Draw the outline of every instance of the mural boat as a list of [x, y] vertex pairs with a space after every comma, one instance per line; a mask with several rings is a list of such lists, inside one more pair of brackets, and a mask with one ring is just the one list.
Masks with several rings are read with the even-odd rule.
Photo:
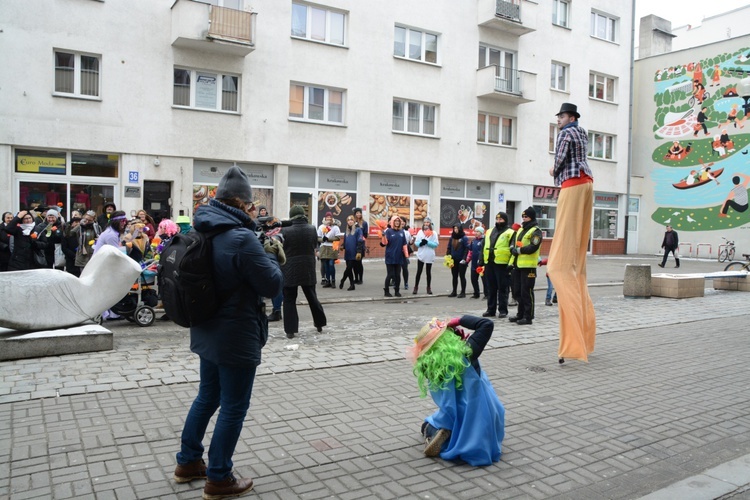
[[[693, 182], [695, 183], [689, 185], [683, 180], [677, 183], [674, 183], [673, 186], [678, 189], [687, 189], [697, 187], [703, 185], [712, 181], [711, 177], [700, 181]], [[710, 172], [716, 178], [720, 176], [723, 172], [723, 168]]]

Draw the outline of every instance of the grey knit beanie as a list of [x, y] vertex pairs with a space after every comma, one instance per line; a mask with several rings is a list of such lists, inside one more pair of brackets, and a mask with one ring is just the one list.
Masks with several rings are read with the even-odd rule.
[[246, 203], [252, 203], [252, 189], [247, 175], [237, 166], [232, 166], [221, 179], [215, 194], [215, 198], [220, 200], [224, 199], [228, 199], [236, 197]]
[[290, 208], [289, 215], [289, 217], [292, 218], [298, 215], [305, 215], [305, 211], [303, 207], [299, 205], [295, 205]]

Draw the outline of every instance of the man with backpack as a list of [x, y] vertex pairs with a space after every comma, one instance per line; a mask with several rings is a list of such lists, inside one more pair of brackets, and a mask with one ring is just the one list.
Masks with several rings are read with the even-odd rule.
[[[225, 498], [239, 496], [251, 490], [254, 481], [234, 475], [232, 458], [249, 405], [257, 366], [261, 363], [261, 350], [268, 338], [268, 326], [262, 297], [274, 297], [282, 290], [283, 280], [279, 264], [285, 260], [281, 243], [269, 238], [264, 245], [260, 243], [254, 232], [254, 223], [248, 214], [252, 205], [251, 187], [245, 172], [233, 165], [219, 182], [215, 198], [195, 212], [194, 229], [205, 235], [210, 244], [211, 265], [215, 295], [221, 299], [213, 316], [190, 326], [191, 348], [200, 358], [200, 383], [197, 396], [188, 413], [181, 437], [181, 446], [174, 475], [177, 483], [206, 478], [203, 498]], [[221, 405], [208, 452], [208, 466], [203, 460], [203, 438], [210, 420]], [[163, 251], [162, 259], [170, 259], [170, 246]]]

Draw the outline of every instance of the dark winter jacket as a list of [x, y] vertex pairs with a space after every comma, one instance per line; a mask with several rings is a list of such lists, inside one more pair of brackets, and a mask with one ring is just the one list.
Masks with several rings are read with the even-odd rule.
[[461, 229], [459, 233], [452, 233], [447, 245], [447, 250], [446, 255], [450, 254], [456, 266], [463, 260], [466, 260], [469, 249], [469, 242], [462, 229]]
[[661, 247], [669, 250], [673, 250], [679, 248], [679, 240], [678, 233], [673, 230], [671, 231], [666, 231], [664, 237]]
[[14, 219], [7, 225], [6, 230], [13, 238], [13, 251], [8, 266], [8, 271], [17, 271], [33, 269], [37, 267], [34, 262], [34, 253], [37, 249], [36, 241], [31, 238], [30, 235], [23, 235], [23, 231], [20, 225], [21, 221], [18, 217], [14, 217]]
[[6, 270], [11, 256], [10, 247], [10, 236], [6, 229], [6, 225], [4, 222], [0, 222], [0, 270]]
[[355, 227], [354, 231], [350, 234], [348, 230], [343, 233], [344, 249], [344, 260], [349, 261], [356, 260], [357, 252], [363, 257], [365, 242], [361, 228]]
[[477, 268], [482, 257], [484, 242], [484, 237], [481, 238], [475, 237], [470, 244], [471, 258], [471, 264], [470, 268], [473, 270]]
[[316, 263], [315, 252], [318, 242], [317, 229], [310, 224], [304, 215], [292, 217], [292, 225], [282, 229], [282, 234], [284, 238], [284, 250], [286, 258], [286, 263], [282, 268], [284, 279], [284, 287], [314, 286], [316, 282]]
[[282, 274], [275, 257], [265, 252], [254, 231], [254, 224], [244, 212], [212, 200], [196, 210], [194, 220], [196, 230], [204, 233], [223, 228], [230, 228], [212, 238], [213, 266], [216, 289], [222, 303], [214, 318], [191, 328], [191, 350], [203, 358], [218, 365], [239, 366], [257, 366], [261, 361], [261, 350], [267, 341], [268, 327], [262, 297], [275, 297], [282, 289]]
[[387, 241], [385, 252], [385, 265], [403, 265], [406, 259], [403, 249], [407, 242], [403, 229], [395, 230], [389, 227], [384, 232], [384, 236]]
[[62, 242], [62, 224], [59, 219], [56, 223], [50, 227], [49, 223], [45, 221], [39, 224], [34, 228], [34, 232], [37, 233], [36, 246], [44, 252], [47, 264], [45, 267], [49, 268], [53, 268], [55, 264], [55, 244]]

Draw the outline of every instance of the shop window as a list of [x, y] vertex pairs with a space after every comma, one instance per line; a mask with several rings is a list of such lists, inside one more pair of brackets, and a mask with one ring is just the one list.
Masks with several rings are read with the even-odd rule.
[[542, 232], [544, 238], [550, 238], [554, 237], [556, 212], [556, 206], [546, 205], [534, 205], [534, 208], [537, 214], [537, 219], [538, 225]]
[[114, 155], [79, 153], [71, 153], [71, 173], [75, 176], [89, 176], [115, 178], [118, 176], [119, 155]]
[[594, 209], [593, 236], [596, 239], [617, 239], [617, 228], [618, 210], [612, 209]]

